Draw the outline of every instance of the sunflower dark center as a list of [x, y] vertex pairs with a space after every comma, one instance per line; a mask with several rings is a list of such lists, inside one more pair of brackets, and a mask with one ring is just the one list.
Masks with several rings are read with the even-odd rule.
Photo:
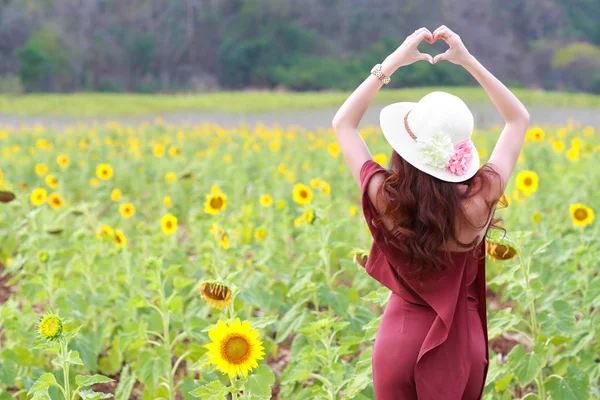
[[210, 204], [213, 209], [219, 209], [222, 207], [223, 203], [223, 199], [220, 197], [215, 197], [211, 199]]
[[206, 296], [211, 298], [215, 300], [219, 300], [221, 301], [227, 299], [229, 293], [229, 289], [227, 287], [220, 285], [212, 284], [210, 285], [206, 285], [203, 289], [203, 291]]
[[167, 229], [170, 229], [168, 230], [172, 229], [173, 226], [172, 221], [171, 222], [170, 220], [166, 222], [166, 225]]
[[308, 194], [307, 195], [307, 191], [303, 190], [300, 191], [300, 195], [302, 198], [306, 198]]
[[524, 180], [524, 184], [527, 186], [530, 186], [532, 183], [532, 179], [530, 177], [526, 177]]
[[588, 211], [582, 208], [578, 208], [574, 213], [574, 218], [580, 221], [581, 221], [585, 220], [588, 216]]
[[235, 335], [231, 335], [224, 340], [221, 349], [221, 353], [223, 357], [229, 362], [235, 364], [240, 364], [247, 360], [250, 354], [250, 344], [244, 336], [233, 334]]

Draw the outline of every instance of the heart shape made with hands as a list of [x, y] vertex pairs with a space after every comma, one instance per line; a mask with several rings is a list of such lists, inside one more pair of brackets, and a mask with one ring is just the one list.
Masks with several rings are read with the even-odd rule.
[[451, 43], [448, 41], [455, 33], [450, 31], [448, 28], [443, 25], [438, 28], [432, 33], [428, 31], [429, 35], [424, 36], [422, 40], [423, 40], [430, 44], [430, 45], [434, 45], [438, 40], [442, 40], [448, 44], [448, 48], [443, 52], [435, 55], [430, 55], [432, 58], [430, 62], [434, 64], [438, 61], [445, 59], [452, 47]]

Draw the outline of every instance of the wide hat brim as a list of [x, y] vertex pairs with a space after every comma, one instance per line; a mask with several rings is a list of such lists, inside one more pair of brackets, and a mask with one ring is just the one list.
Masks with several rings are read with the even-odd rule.
[[[449, 182], [461, 182], [467, 180], [475, 175], [479, 168], [480, 164], [480, 157], [473, 144], [474, 152], [470, 167], [463, 175], [456, 175], [444, 170], [433, 167], [424, 163], [422, 159], [416, 142], [409, 134], [406, 130], [404, 123], [404, 116], [418, 103], [412, 102], [398, 102], [385, 106], [380, 113], [380, 125], [384, 136], [392, 148], [406, 161], [416, 168], [424, 172], [441, 180]], [[417, 137], [419, 132], [414, 132]]]

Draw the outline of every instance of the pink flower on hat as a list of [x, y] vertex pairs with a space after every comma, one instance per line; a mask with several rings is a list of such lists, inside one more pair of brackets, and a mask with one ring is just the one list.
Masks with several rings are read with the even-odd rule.
[[447, 166], [446, 167], [446, 171], [456, 175], [462, 175], [468, 171], [471, 165], [473, 157], [473, 148], [471, 145], [470, 140], [471, 139], [467, 138], [455, 144], [454, 149], [454, 155], [452, 155]]

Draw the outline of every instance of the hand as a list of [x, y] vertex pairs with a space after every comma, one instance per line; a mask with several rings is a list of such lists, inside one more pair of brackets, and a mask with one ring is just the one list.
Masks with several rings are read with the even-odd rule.
[[440, 39], [444, 40], [449, 45], [449, 49], [445, 52], [437, 55], [432, 59], [434, 64], [441, 60], [446, 60], [459, 65], [463, 65], [468, 59], [471, 56], [462, 41], [459, 35], [452, 31], [444, 25], [442, 25], [433, 32], [433, 41]]
[[422, 27], [406, 38], [404, 42], [391, 54], [385, 59], [396, 68], [411, 64], [416, 61], [425, 60], [433, 64], [433, 58], [430, 54], [422, 53], [417, 49], [418, 45], [424, 40], [431, 44], [435, 41], [432, 34], [427, 28]]

